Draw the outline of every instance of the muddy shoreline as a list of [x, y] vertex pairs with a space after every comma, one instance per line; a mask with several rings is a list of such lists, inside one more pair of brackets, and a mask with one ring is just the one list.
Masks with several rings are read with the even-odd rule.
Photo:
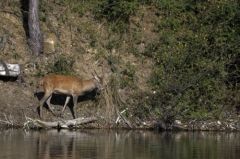
[[[176, 120], [174, 123], [170, 124], [163, 123], [162, 121], [148, 121], [148, 125], [144, 121], [142, 125], [135, 126], [135, 125], [131, 128], [124, 124], [124, 123], [117, 125], [113, 123], [103, 124], [102, 121], [97, 121], [76, 126], [77, 127], [63, 128], [54, 127], [52, 128], [48, 128], [32, 126], [26, 126], [27, 121], [22, 121], [22, 123], [18, 122], [19, 123], [15, 122], [11, 123], [7, 121], [3, 121], [7, 119], [0, 119], [0, 130], [3, 129], [11, 128], [16, 129], [27, 129], [34, 130], [47, 129], [45, 130], [54, 129], [67, 129], [71, 130], [86, 129], [111, 129], [138, 130], [147, 130], [168, 131], [205, 131], [234, 132], [234, 131], [239, 132], [240, 130], [240, 124], [239, 120], [228, 120], [222, 121], [218, 120], [204, 121], [193, 121], [181, 122], [180, 120]], [[58, 122], [56, 121], [46, 121], [47, 122]], [[37, 119], [33, 119], [35, 120], [39, 120], [38, 117]], [[45, 122], [44, 120], [40, 120], [44, 122]]]

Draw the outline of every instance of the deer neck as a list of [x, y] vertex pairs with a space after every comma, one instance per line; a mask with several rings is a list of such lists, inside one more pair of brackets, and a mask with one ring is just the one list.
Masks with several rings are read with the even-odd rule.
[[82, 88], [83, 92], [89, 92], [95, 89], [96, 87], [95, 81], [91, 79], [92, 80], [87, 80], [82, 82]]

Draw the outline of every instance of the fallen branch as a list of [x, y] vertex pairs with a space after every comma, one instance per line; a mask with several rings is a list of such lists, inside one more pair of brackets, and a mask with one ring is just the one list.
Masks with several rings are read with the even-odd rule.
[[[119, 115], [119, 111], [117, 111], [118, 115], [117, 119], [116, 119], [115, 123], [118, 124], [121, 118], [121, 116]], [[120, 112], [120, 114], [122, 114], [125, 112], [127, 112], [125, 111], [129, 108], [124, 109], [124, 110]]]
[[10, 64], [6, 63], [2, 60], [0, 58], [0, 76], [3, 76], [16, 77], [20, 75], [20, 65], [18, 64]]
[[120, 119], [124, 119], [122, 120], [130, 127], [128, 128], [132, 128], [132, 126], [130, 122], [123, 116], [123, 113], [126, 112], [126, 111], [128, 108], [127, 108], [122, 111], [120, 113], [118, 109], [116, 109], [116, 111], [118, 116], [115, 123], [116, 123], [116, 124], [120, 122]]
[[77, 128], [81, 125], [89, 123], [91, 123], [97, 120], [97, 118], [96, 117], [80, 118], [75, 119], [71, 120], [62, 120], [50, 122], [37, 119], [33, 119], [28, 117], [26, 117], [26, 122], [24, 124], [24, 128], [43, 128], [47, 129], [54, 128], [60, 129], [62, 128], [66, 129], [73, 128]]
[[8, 116], [4, 113], [3, 113], [5, 120], [0, 119], [0, 123], [3, 124], [7, 125], [8, 126], [13, 127], [14, 126], [14, 122], [13, 118], [11, 114]]

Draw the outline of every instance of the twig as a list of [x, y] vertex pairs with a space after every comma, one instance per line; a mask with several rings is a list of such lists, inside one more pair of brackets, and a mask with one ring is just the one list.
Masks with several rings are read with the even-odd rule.
[[10, 117], [6, 117], [8, 116], [4, 113], [3, 113], [5, 120], [1, 120], [0, 118], [0, 122], [1, 122], [9, 126], [10, 124], [10, 126], [14, 126], [14, 124], [12, 116], [10, 114]]
[[[117, 120], [116, 120], [116, 123], [118, 123], [117, 120], [119, 121], [120, 120], [120, 118], [123, 119], [123, 120], [129, 127], [132, 128], [132, 126], [131, 123], [122, 115], [128, 108], [125, 109], [123, 111], [120, 112], [119, 111], [117, 108], [116, 111], [117, 112], [118, 116]], [[119, 119], [118, 118], [119, 118]]]
[[[117, 124], [120, 120], [121, 118], [122, 117], [118, 116], [115, 123]], [[129, 109], [127, 108], [125, 109], [119, 113], [122, 114], [125, 112], [127, 112], [125, 111]]]

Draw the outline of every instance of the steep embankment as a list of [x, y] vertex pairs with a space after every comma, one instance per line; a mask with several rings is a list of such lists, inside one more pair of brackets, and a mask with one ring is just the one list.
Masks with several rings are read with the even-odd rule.
[[[94, 127], [110, 127], [119, 126], [128, 127], [127, 122], [123, 120], [116, 124], [116, 120], [119, 115], [118, 111], [123, 111], [122, 115], [135, 127], [139, 128], [156, 126], [161, 128], [200, 129], [227, 129], [231, 130], [240, 129], [239, 118], [239, 60], [239, 46], [240, 24], [239, 19], [240, 15], [239, 2], [235, 0], [229, 2], [224, 0], [195, 2], [184, 0], [176, 2], [172, 0], [166, 1], [136, 0], [132, 1], [124, 0], [114, 2], [105, 0], [101, 1], [95, 0], [89, 1], [67, 0], [42, 0], [40, 4], [39, 18], [44, 39], [44, 47], [43, 54], [37, 58], [32, 56], [27, 44], [26, 3], [22, 1], [9, 0], [0, 3], [0, 58], [9, 63], [20, 63], [22, 70], [22, 76], [20, 81], [0, 81], [0, 108], [3, 113], [0, 116], [3, 124], [9, 120], [22, 125], [25, 120], [25, 115], [34, 118], [38, 117], [37, 107], [42, 94], [34, 94], [41, 90], [37, 87], [39, 78], [49, 73], [72, 74], [87, 79], [92, 77], [91, 73], [95, 70], [99, 75], [104, 77], [105, 90], [94, 98], [94, 93], [79, 99], [77, 110], [78, 116], [95, 116], [99, 118]], [[57, 97], [51, 102], [56, 105], [54, 111], [59, 113], [64, 102], [64, 97]], [[45, 120], [56, 120], [48, 110], [44, 109]], [[71, 118], [69, 107], [64, 115], [65, 120]]]
[[[3, 122], [12, 122], [16, 125], [21, 125], [26, 121], [25, 116], [34, 118], [38, 117], [38, 112], [37, 108], [39, 104], [38, 98], [41, 98], [41, 92], [39, 97], [33, 95], [38, 91], [42, 91], [38, 87], [38, 80], [43, 76], [48, 73], [74, 74], [84, 79], [88, 79], [92, 77], [91, 73], [95, 70], [100, 76], [104, 76], [105, 85], [109, 85], [105, 92], [95, 98], [89, 97], [85, 97], [79, 100], [77, 112], [78, 111], [79, 116], [96, 116], [100, 118], [99, 127], [109, 126], [115, 123], [116, 117], [115, 107], [118, 107], [118, 103], [113, 100], [117, 99], [119, 103], [125, 102], [135, 92], [139, 90], [149, 90], [147, 84], [148, 78], [151, 73], [153, 63], [148, 59], [137, 58], [134, 54], [127, 52], [124, 44], [127, 41], [120, 41], [120, 35], [111, 31], [104, 23], [95, 19], [93, 14], [88, 9], [94, 6], [90, 3], [85, 5], [86, 13], [82, 14], [72, 10], [73, 3], [55, 3], [55, 1], [42, 1], [40, 7], [40, 13], [41, 27], [44, 37], [44, 53], [39, 57], [33, 57], [27, 44], [27, 33], [26, 22], [23, 21], [26, 15], [24, 3], [15, 1], [11, 2], [7, 1], [1, 4], [0, 14], [1, 20], [0, 24], [1, 46], [1, 58], [8, 63], [17, 63], [21, 65], [22, 73], [21, 80], [15, 82], [6, 80], [0, 81], [1, 86], [0, 93], [0, 107], [3, 112], [0, 117]], [[46, 120], [54, 120], [55, 118], [44, 108], [44, 112]], [[64, 118], [72, 119], [70, 109], [67, 109]], [[54, 109], [58, 114], [62, 107], [60, 106]], [[61, 101], [56, 105], [62, 105], [64, 101]], [[113, 90], [117, 97], [113, 97]], [[123, 107], [118, 110], [124, 109], [125, 105]], [[135, 21], [139, 21], [137, 17]], [[114, 45], [119, 48], [117, 50]]]

